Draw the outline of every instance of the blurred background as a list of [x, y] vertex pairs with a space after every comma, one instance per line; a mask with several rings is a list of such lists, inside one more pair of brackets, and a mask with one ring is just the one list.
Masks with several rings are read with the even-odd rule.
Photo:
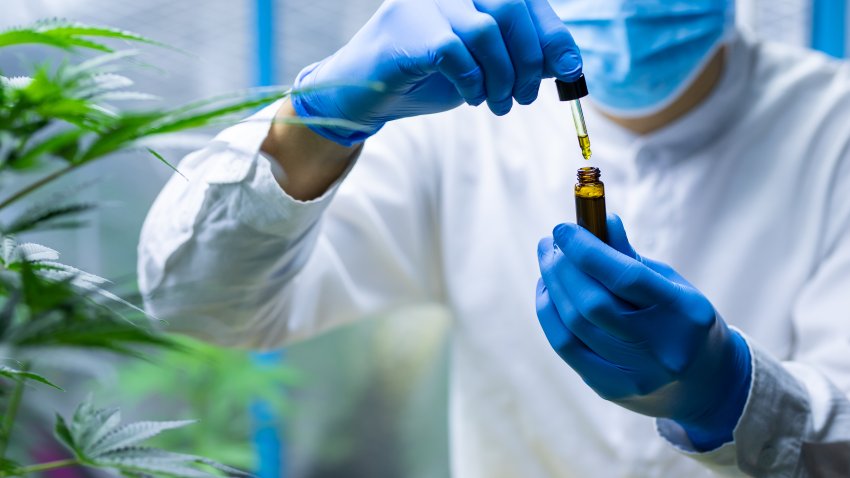
[[[98, 394], [102, 402], [121, 405], [152, 419], [199, 417], [204, 421], [192, 431], [178, 437], [172, 448], [201, 453], [257, 471], [262, 477], [448, 477], [446, 378], [446, 340], [450, 319], [439, 308], [426, 308], [368, 320], [278, 353], [258, 356], [204, 346], [194, 357], [167, 353], [152, 364], [105, 365], [92, 360], [89, 374], [99, 377]], [[137, 81], [137, 90], [154, 93], [171, 105], [253, 86], [289, 83], [301, 68], [333, 52], [365, 22], [381, 0], [1, 0], [0, 28], [56, 17], [131, 30], [189, 53], [151, 48], [143, 59], [151, 65], [127, 73]], [[61, 241], [49, 234], [32, 240], [62, 247], [64, 262], [115, 281], [119, 289], [131, 295], [135, 288], [136, 241], [147, 209], [172, 171], [152, 158], [126, 154], [97, 163], [60, 188], [85, 186], [85, 197], [104, 205], [82, 230], [63, 233]], [[846, 0], [738, 0], [738, 22], [762, 38], [815, 49], [843, 58], [848, 46]], [[157, 149], [172, 163], [206, 142], [215, 130], [175, 138]], [[0, 56], [0, 71], [10, 77], [45, 59], [46, 51], [35, 49]], [[79, 381], [78, 389], [91, 389], [89, 382]], [[86, 376], [86, 366], [74, 373]]]

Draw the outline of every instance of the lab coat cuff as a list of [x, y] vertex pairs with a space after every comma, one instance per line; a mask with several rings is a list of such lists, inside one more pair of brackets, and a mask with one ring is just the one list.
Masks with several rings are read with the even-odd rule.
[[279, 164], [259, 150], [267, 136], [273, 120], [284, 100], [279, 100], [250, 117], [228, 128], [217, 135], [209, 147], [214, 159], [203, 173], [203, 180], [214, 190], [218, 188], [237, 188], [236, 192], [224, 194], [236, 199], [231, 214], [245, 225], [259, 232], [275, 236], [297, 239], [316, 224], [342, 181], [350, 171], [362, 148], [358, 148], [353, 154], [348, 167], [337, 181], [332, 184], [322, 196], [309, 201], [295, 200], [285, 192], [278, 181], [286, 175]]
[[343, 174], [320, 196], [311, 200], [304, 201], [293, 198], [283, 190], [278, 181], [285, 176], [285, 171], [275, 162], [262, 153], [258, 153], [255, 163], [256, 171], [240, 195], [237, 207], [243, 222], [248, 226], [256, 230], [267, 234], [295, 239], [302, 235], [318, 222], [342, 182], [349, 173], [356, 162], [362, 148], [358, 148], [355, 152]]
[[754, 476], [774, 474], [781, 470], [793, 472], [799, 456], [809, 414], [807, 395], [801, 384], [774, 358], [738, 330], [745, 339], [749, 347], [752, 364], [751, 386], [743, 412], [733, 432], [733, 440], [714, 450], [703, 453], [696, 451], [683, 428], [671, 420], [659, 419], [657, 425], [659, 434], [679, 451], [721, 474], [734, 476], [743, 473]]

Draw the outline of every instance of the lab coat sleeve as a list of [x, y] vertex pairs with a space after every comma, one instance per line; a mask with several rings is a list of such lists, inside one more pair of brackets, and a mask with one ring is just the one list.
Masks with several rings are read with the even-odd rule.
[[[850, 156], [845, 152], [843, 161], [834, 171], [831, 198], [825, 211], [821, 262], [799, 294], [792, 312], [795, 341], [793, 355], [787, 360], [779, 360], [744, 334], [750, 347], [753, 367], [750, 393], [742, 415], [733, 434], [733, 441], [709, 453], [696, 453], [681, 427], [669, 420], [658, 420], [659, 432], [677, 448], [723, 476], [824, 477], [850, 476]], [[777, 267], [782, 267], [781, 258], [777, 258]]]
[[253, 117], [223, 131], [205, 148], [186, 157], [178, 167], [188, 180], [175, 174], [157, 198], [143, 226], [139, 249], [139, 283], [148, 311], [170, 323], [171, 329], [229, 346], [269, 348], [317, 334], [325, 329], [396, 307], [434, 300], [439, 291], [433, 238], [435, 229], [430, 205], [430, 151], [426, 128], [419, 119], [396, 121], [369, 140], [344, 177], [319, 198], [304, 203], [287, 196], [277, 182], [270, 162], [258, 152], [279, 104], [273, 104]]

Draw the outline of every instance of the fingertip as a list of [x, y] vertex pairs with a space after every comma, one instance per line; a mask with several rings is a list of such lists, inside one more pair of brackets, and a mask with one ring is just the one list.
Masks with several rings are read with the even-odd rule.
[[618, 215], [609, 212], [606, 216], [607, 227], [610, 235], [612, 233], [619, 234], [624, 236], [625, 232], [623, 223], [621, 219]]
[[524, 86], [518, 89], [514, 96], [517, 102], [521, 105], [529, 105], [533, 103], [537, 99], [539, 94], [540, 80], [538, 80], [532, 84]]
[[466, 101], [470, 106], [477, 107], [479, 106], [487, 100], [486, 95], [483, 95], [469, 99]]
[[538, 97], [538, 92], [534, 92], [525, 96], [516, 96], [517, 103], [521, 105], [526, 106], [530, 105], [536, 101]]
[[569, 242], [578, 231], [579, 227], [578, 225], [571, 223], [563, 223], [556, 226], [553, 230], [553, 237], [556, 245], [562, 250], [567, 250]]
[[496, 101], [492, 101], [488, 100], [488, 105], [493, 113], [498, 116], [503, 116], [507, 114], [511, 111], [513, 104], [512, 98], [509, 98], [505, 100]]
[[556, 76], [561, 80], [567, 82], [572, 82], [578, 80], [582, 73], [583, 69], [583, 63], [580, 53], [576, 50], [566, 50], [558, 59], [556, 63]]
[[538, 246], [537, 250], [538, 258], [542, 265], [550, 259], [554, 252], [554, 241], [552, 237], [544, 237], [538, 242]]

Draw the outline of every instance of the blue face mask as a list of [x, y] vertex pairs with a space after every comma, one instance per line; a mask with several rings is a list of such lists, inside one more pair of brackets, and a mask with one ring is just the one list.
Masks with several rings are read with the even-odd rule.
[[722, 43], [734, 23], [734, 0], [550, 0], [551, 5], [570, 29], [581, 51], [592, 100], [606, 111], [619, 116], [642, 116], [659, 111], [673, 102], [692, 81]]

